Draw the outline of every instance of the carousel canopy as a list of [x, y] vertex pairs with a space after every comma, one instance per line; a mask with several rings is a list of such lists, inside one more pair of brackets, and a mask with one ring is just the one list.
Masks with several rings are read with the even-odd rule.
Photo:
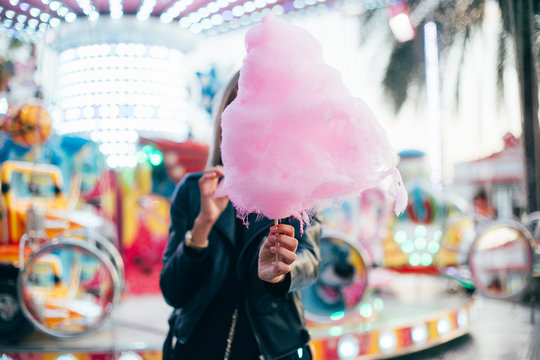
[[[12, 37], [35, 40], [37, 36], [45, 34], [48, 29], [58, 27], [64, 22], [71, 23], [81, 19], [96, 22], [103, 18], [120, 19], [124, 17], [135, 17], [141, 21], [157, 18], [163, 23], [177, 23], [181, 28], [188, 29], [195, 33], [203, 32], [212, 33], [222, 32], [258, 21], [268, 12], [280, 15], [298, 11], [324, 11], [335, 6], [335, 0], [0, 0], [0, 30]], [[364, 3], [380, 3], [380, 1], [364, 1]], [[392, 3], [397, 0], [386, 1]]]

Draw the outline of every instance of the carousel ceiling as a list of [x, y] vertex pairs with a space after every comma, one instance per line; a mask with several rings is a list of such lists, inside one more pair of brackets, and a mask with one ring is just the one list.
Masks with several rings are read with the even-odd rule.
[[[25, 40], [33, 40], [46, 33], [47, 29], [56, 28], [64, 22], [71, 23], [82, 19], [97, 22], [104, 18], [118, 19], [129, 16], [144, 21], [152, 18], [156, 18], [163, 23], [176, 23], [182, 28], [188, 29], [195, 33], [204, 32], [222, 32], [259, 21], [265, 13], [270, 12], [280, 15], [300, 11], [307, 11], [314, 12], [325, 11], [336, 6], [335, 0], [0, 0], [0, 31], [7, 35]], [[381, 3], [381, 1], [367, 0], [359, 3], [365, 4], [371, 2]]]

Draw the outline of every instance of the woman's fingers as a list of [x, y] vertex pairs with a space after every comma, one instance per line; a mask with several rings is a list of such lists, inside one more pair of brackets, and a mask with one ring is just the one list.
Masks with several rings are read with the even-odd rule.
[[283, 246], [275, 247], [277, 246], [272, 246], [271, 249], [272, 253], [277, 253], [279, 257], [279, 260], [284, 262], [284, 263], [289, 265], [293, 263], [296, 259], [296, 254]]
[[280, 275], [287, 274], [290, 270], [290, 266], [284, 263], [284, 262], [279, 261], [275, 263], [274, 262], [274, 266], [273, 270], [276, 275]]
[[224, 176], [223, 166], [216, 166], [218, 167], [211, 168], [204, 171], [203, 174], [199, 180], [199, 186], [201, 190], [201, 195], [205, 196], [209, 196], [213, 195], [218, 185], [219, 178]]
[[216, 166], [216, 167], [208, 169], [204, 171], [202, 176], [199, 180], [199, 182], [203, 182], [206, 180], [214, 179], [216, 178], [223, 177], [224, 175], [223, 167], [221, 166]]
[[225, 176], [224, 175], [224, 170], [222, 166], [217, 166], [207, 170], [210, 172], [213, 172], [216, 176], [221, 177]]
[[271, 234], [268, 238], [268, 240], [272, 246], [282, 247], [280, 246], [282, 246], [295, 253], [298, 245], [298, 240], [295, 238], [289, 236], [283, 235], [273, 235]]
[[295, 231], [293, 226], [285, 224], [277, 224], [279, 225], [275, 225], [270, 228], [271, 233], [276, 234], [283, 234], [294, 238], [295, 236]]
[[298, 240], [294, 237], [295, 235], [295, 230], [293, 226], [285, 224], [278, 224], [270, 227], [270, 233], [269, 238], [274, 245], [277, 242], [285, 246], [290, 250], [295, 252], [298, 244]]

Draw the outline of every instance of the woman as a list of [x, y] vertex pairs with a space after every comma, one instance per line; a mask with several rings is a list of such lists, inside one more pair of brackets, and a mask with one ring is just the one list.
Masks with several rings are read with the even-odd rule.
[[236, 216], [234, 208], [227, 197], [214, 198], [214, 192], [223, 173], [220, 150], [221, 138], [221, 113], [236, 97], [239, 73], [237, 73], [226, 87], [220, 107], [217, 111], [215, 141], [211, 163], [212, 167], [200, 174], [188, 175], [176, 189], [171, 208], [171, 226], [168, 246], [164, 254], [160, 285], [167, 303], [175, 308], [169, 320], [170, 330], [164, 346], [164, 358], [185, 360], [240, 359], [312, 359], [308, 345], [309, 335], [305, 327], [300, 295], [295, 291], [312, 283], [317, 279], [320, 259], [318, 243], [320, 227], [315, 223], [301, 234], [299, 221], [287, 218], [277, 225], [267, 218], [258, 219], [256, 214], [248, 215], [249, 227], [245, 226]]

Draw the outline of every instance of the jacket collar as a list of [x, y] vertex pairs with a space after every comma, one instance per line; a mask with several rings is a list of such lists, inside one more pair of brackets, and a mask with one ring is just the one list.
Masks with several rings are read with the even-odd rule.
[[233, 206], [231, 202], [229, 201], [228, 205], [215, 223], [215, 226], [234, 246], [235, 242], [235, 211]]
[[248, 227], [246, 231], [249, 235], [248, 239], [260, 233], [262, 230], [269, 231], [269, 227], [273, 224], [273, 220], [263, 217], [260, 220], [256, 221], [257, 219], [257, 215], [255, 214], [251, 214], [248, 216], [248, 220], [249, 224]]

